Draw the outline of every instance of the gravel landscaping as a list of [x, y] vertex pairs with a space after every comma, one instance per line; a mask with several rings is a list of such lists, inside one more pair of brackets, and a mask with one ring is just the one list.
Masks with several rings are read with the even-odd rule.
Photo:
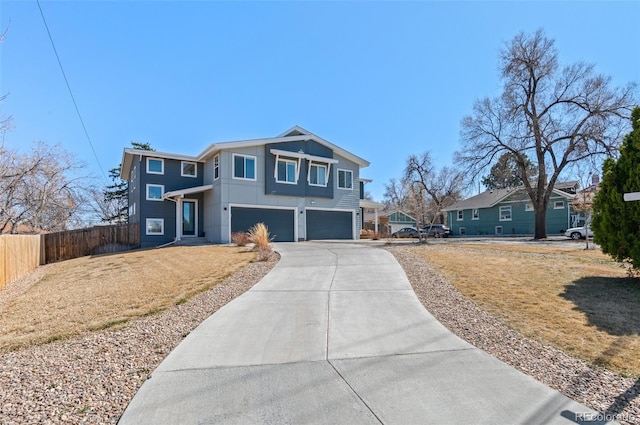
[[[216, 286], [181, 305], [172, 307], [164, 312], [138, 320], [124, 330], [95, 332], [85, 336], [0, 354], [0, 424], [115, 423], [135, 393], [151, 372], [182, 339], [201, 322], [225, 304], [250, 288], [276, 264], [276, 259], [266, 262], [254, 262]], [[626, 424], [640, 424], [640, 380], [635, 381], [575, 359], [554, 348], [524, 337], [483, 311], [463, 296], [438, 273], [418, 257], [400, 247], [389, 247], [390, 251], [402, 265], [420, 301], [444, 325], [462, 338], [551, 387], [586, 405]]]
[[640, 380], [626, 378], [602, 368], [592, 366], [585, 362], [569, 356], [559, 349], [541, 343], [523, 336], [482, 310], [471, 301], [463, 296], [437, 271], [424, 262], [421, 258], [398, 246], [388, 248], [402, 266], [419, 300], [432, 315], [451, 331], [468, 342], [563, 394], [595, 410], [602, 412], [604, 418], [616, 420], [624, 424], [640, 424]]
[[[17, 351], [0, 354], [0, 424], [68, 424], [86, 423], [97, 424], [116, 423], [132, 397], [154, 369], [183, 338], [200, 323], [220, 308], [255, 285], [278, 262], [275, 258], [267, 262], [254, 262], [207, 291], [196, 296], [184, 304], [172, 307], [164, 312], [135, 321], [131, 326], [119, 331], [105, 331], [92, 333], [83, 337], [36, 346]], [[18, 293], [24, 289], [24, 282], [17, 282]]]

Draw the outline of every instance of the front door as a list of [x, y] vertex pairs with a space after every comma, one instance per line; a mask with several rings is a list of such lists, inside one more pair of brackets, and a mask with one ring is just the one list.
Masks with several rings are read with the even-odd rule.
[[182, 236], [196, 236], [196, 232], [197, 224], [196, 219], [197, 211], [197, 204], [195, 200], [182, 200]]

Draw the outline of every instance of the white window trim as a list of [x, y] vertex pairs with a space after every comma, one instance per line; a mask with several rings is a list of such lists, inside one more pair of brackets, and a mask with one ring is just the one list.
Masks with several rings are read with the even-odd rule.
[[[147, 218], [146, 221], [145, 229], [146, 235], [164, 235], [164, 219], [160, 218]], [[161, 231], [159, 232], [149, 232], [149, 222], [152, 221], [160, 221], [161, 227]]]
[[[501, 235], [505, 234], [503, 232], [503, 226], [495, 226], [495, 235]], [[499, 233], [498, 230], [498, 229], [500, 229]]]
[[[353, 190], [353, 185], [354, 187], [353, 180], [353, 174], [354, 176], [353, 170], [343, 169], [337, 169], [337, 174], [338, 172], [337, 179], [337, 185], [338, 189], [347, 190]], [[340, 186], [340, 172], [349, 173], [351, 177], [350, 179], [351, 183], [351, 187], [344, 187]]]
[[[328, 163], [314, 163], [314, 161], [310, 160], [309, 163], [307, 179], [309, 186], [322, 187], [327, 187], [329, 179], [330, 164]], [[325, 169], [325, 180], [324, 184], [317, 184], [311, 183], [311, 178], [310, 180], [312, 166], [321, 167]]]
[[[181, 161], [181, 176], [184, 177], [197, 178], [197, 164], [196, 162], [188, 161]], [[194, 167], [195, 172], [193, 175], [184, 173], [184, 165], [187, 164], [192, 164]]]
[[[565, 207], [565, 202], [563, 201], [554, 201], [554, 209], [564, 209]], [[558, 204], [561, 204], [561, 206], [558, 206]]]
[[[499, 221], [512, 221], [512, 209], [510, 205], [506, 206], [500, 206], [499, 209]], [[509, 218], [503, 218], [503, 216], [502, 212], [503, 208], [506, 209], [508, 208], [509, 212]]]
[[[164, 159], [160, 158], [147, 157], [146, 160], [146, 170], [147, 174], [152, 174], [163, 175], [164, 173]], [[160, 172], [156, 171], [150, 171], [149, 168], [149, 163], [151, 160], [154, 161], [160, 161], [161, 165], [161, 170]]]
[[[275, 163], [274, 176], [276, 182], [284, 184], [292, 184], [294, 185], [298, 183], [300, 166], [300, 159], [296, 160], [289, 159], [285, 158], [281, 158], [277, 154]], [[295, 172], [294, 181], [282, 180], [278, 180], [278, 165], [281, 161], [287, 164], [294, 164]]]
[[220, 177], [220, 155], [216, 154], [213, 159], [213, 175], [214, 181], [219, 179]]
[[[180, 212], [179, 217], [180, 221], [176, 223], [178, 226], [181, 238], [193, 238], [198, 237], [199, 222], [198, 205], [198, 199], [194, 198], [184, 198], [180, 200], [179, 205]], [[190, 202], [194, 203], [195, 213], [194, 215], [195, 219], [195, 224], [194, 222], [195, 230], [194, 235], [184, 235], [183, 230], [183, 225], [184, 215], [183, 217], [184, 210], [183, 206], [184, 202]]]
[[457, 210], [457, 221], [464, 221], [464, 215], [463, 210]]
[[479, 209], [472, 209], [472, 220], [479, 220]]
[[[252, 155], [233, 153], [232, 156], [232, 178], [236, 180], [255, 181], [257, 180], [258, 170], [257, 157]], [[244, 158], [249, 158], [253, 159], [254, 165], [254, 178], [240, 177], [236, 177], [235, 172], [235, 159], [238, 155]], [[246, 176], [246, 161], [245, 164], [245, 171], [244, 175]]]
[[466, 235], [466, 228], [464, 227], [460, 227], [459, 230], [459, 234], [462, 235]]
[[[162, 196], [165, 192], [164, 189], [164, 185], [156, 184], [146, 184], [146, 192], [145, 197], [146, 195], [146, 200], [151, 201], [163, 201]], [[149, 188], [152, 187], [160, 187], [162, 192], [160, 198], [150, 198], [149, 195]]]
[[526, 203], [525, 206], [525, 211], [534, 211], [534, 208], [532, 203]]

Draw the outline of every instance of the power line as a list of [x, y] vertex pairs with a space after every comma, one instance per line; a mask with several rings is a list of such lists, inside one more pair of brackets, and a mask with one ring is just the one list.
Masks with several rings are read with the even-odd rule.
[[43, 22], [45, 27], [54, 52], [72, 101], [88, 142], [102, 174], [108, 182], [108, 178], [103, 168], [90, 137], [80, 112], [62, 64], [49, 29], [42, 9], [40, 4], [40, 0], [36, 0]]

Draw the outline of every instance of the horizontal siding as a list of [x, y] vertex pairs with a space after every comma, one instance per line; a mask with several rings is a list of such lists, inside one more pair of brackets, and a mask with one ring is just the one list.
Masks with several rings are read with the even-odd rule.
[[[463, 209], [463, 220], [457, 220], [457, 211], [449, 211], [448, 216], [448, 221], [454, 235], [461, 235], [461, 228], [465, 228], [465, 235], [496, 235], [496, 226], [502, 226], [502, 235], [530, 235], [535, 233], [535, 220], [534, 211], [526, 211], [526, 202], [503, 202], [492, 207], [479, 210], [479, 220], [472, 220], [472, 209]], [[570, 212], [570, 203], [566, 198], [560, 197], [551, 198], [547, 211], [547, 231], [548, 235], [562, 234], [568, 227]], [[511, 206], [512, 214], [512, 220], [500, 221], [500, 206]], [[563, 201], [564, 209], [554, 209], [554, 201]]]

